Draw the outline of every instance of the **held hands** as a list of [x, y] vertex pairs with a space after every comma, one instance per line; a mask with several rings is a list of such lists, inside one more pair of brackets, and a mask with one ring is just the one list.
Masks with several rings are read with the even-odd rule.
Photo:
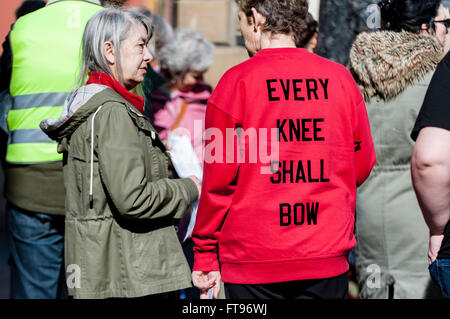
[[198, 192], [199, 194], [198, 198], [200, 198], [201, 192], [201, 183], [199, 179], [195, 176], [191, 176], [187, 177], [194, 181], [197, 187]]
[[204, 272], [200, 271], [192, 271], [192, 279], [194, 286], [201, 290], [200, 297], [202, 299], [208, 299], [208, 290], [212, 288], [213, 290], [213, 299], [218, 299], [220, 288], [221, 280], [221, 276], [219, 271]]
[[429, 264], [431, 264], [436, 260], [444, 238], [444, 235], [430, 235], [428, 257]]

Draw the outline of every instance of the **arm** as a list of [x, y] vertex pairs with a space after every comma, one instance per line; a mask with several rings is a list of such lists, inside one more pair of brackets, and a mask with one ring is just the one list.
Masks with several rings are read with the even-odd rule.
[[430, 241], [429, 256], [430, 262], [435, 261], [442, 242], [445, 227], [450, 218], [450, 146], [450, 131], [444, 129], [433, 127], [426, 127], [421, 130], [414, 148], [411, 161], [411, 170], [414, 189], [425, 220], [430, 230]]
[[358, 186], [362, 185], [369, 176], [372, 169], [376, 161], [376, 154], [372, 138], [368, 116], [364, 99], [358, 86], [349, 71], [345, 70], [343, 74], [344, 79], [341, 83], [348, 99], [348, 104], [353, 108], [352, 110], [353, 136], [355, 159], [355, 174], [357, 187]]
[[181, 217], [191, 203], [197, 199], [198, 195], [197, 187], [192, 179], [186, 179], [170, 180], [166, 178], [150, 182], [146, 172], [146, 166], [151, 164], [144, 154], [144, 147], [140, 141], [137, 128], [123, 106], [108, 105], [99, 113], [95, 129], [97, 138], [99, 169], [100, 177], [117, 210], [124, 218], [133, 219], [153, 219], [169, 216], [175, 218]]
[[450, 217], [450, 135], [450, 131], [443, 129], [432, 127], [426, 127], [420, 131], [416, 144], [413, 150], [411, 164], [412, 176], [414, 188], [426, 222], [430, 230], [431, 235], [442, 235], [445, 227]]
[[[217, 259], [218, 245], [222, 225], [231, 206], [239, 167], [236, 161], [232, 163], [226, 163], [227, 150], [225, 144], [226, 128], [235, 128], [237, 121], [231, 116], [217, 108], [213, 104], [209, 104], [207, 110], [205, 128], [207, 137], [209, 129], [222, 133], [215, 136], [215, 138], [206, 143], [205, 151], [204, 174], [202, 189], [202, 196], [200, 200], [195, 227], [193, 233], [195, 260], [193, 276], [194, 285], [201, 289], [203, 298], [206, 294], [207, 290], [214, 287], [214, 297], [218, 297], [220, 282], [219, 263]], [[211, 154], [212, 145], [216, 146], [215, 153], [222, 162], [212, 161]]]
[[354, 132], [355, 154], [356, 174], [357, 186], [362, 185], [369, 175], [376, 161], [376, 155], [371, 134], [369, 122], [367, 113], [364, 101], [361, 101], [358, 106], [356, 110], [356, 114], [357, 118], [356, 122], [358, 124]]

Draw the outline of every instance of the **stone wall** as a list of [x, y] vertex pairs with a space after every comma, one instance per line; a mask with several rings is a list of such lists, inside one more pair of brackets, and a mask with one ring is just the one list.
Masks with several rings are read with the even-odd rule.
[[346, 65], [348, 61], [349, 50], [357, 34], [364, 30], [370, 30], [367, 22], [371, 14], [367, 9], [369, 5], [377, 3], [377, 0], [321, 0], [320, 7], [320, 25], [319, 42], [317, 54], [342, 64]]

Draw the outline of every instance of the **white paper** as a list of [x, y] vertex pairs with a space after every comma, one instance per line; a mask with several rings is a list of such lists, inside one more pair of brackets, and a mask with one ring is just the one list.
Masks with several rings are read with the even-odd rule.
[[202, 180], [202, 170], [196, 154], [193, 148], [189, 138], [185, 136], [176, 135], [169, 131], [168, 134], [168, 145], [170, 149], [171, 159], [173, 165], [177, 173], [180, 178], [186, 178], [190, 176], [196, 176], [200, 180]]
[[[202, 170], [196, 154], [188, 137], [184, 136], [176, 135], [169, 131], [168, 134], [168, 145], [170, 149], [171, 160], [175, 170], [180, 178], [186, 178], [190, 176], [196, 176], [201, 182], [202, 178]], [[190, 237], [195, 224], [196, 217], [198, 206], [198, 201], [197, 201], [191, 205], [191, 212], [186, 214], [183, 218], [189, 218], [189, 223], [185, 220], [180, 221], [180, 226], [187, 224], [186, 234], [184, 236], [183, 242]], [[180, 230], [184, 232], [184, 229]], [[182, 226], [183, 229], [185, 226]]]

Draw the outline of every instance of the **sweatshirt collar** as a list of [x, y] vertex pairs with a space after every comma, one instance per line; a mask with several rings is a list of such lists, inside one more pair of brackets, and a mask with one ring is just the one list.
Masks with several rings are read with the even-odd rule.
[[303, 48], [294, 48], [288, 47], [290, 48], [269, 48], [263, 49], [259, 51], [255, 54], [255, 58], [256, 56], [275, 55], [289, 55], [310, 54], [310, 52]]
[[[100, 0], [74, 0], [76, 1], [80, 1], [89, 2], [94, 4], [101, 5]], [[48, 5], [58, 2], [67, 1], [69, 0], [48, 0], [46, 6], [48, 6]]]

